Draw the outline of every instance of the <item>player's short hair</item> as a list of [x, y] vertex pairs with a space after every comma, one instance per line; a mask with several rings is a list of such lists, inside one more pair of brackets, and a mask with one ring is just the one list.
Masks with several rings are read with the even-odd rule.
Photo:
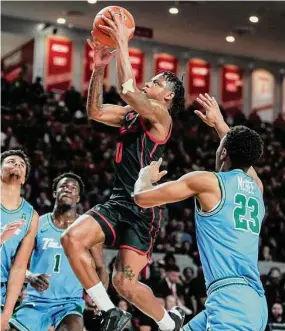
[[3, 163], [3, 162], [7, 157], [12, 156], [17, 156], [21, 157], [24, 161], [26, 165], [26, 170], [25, 179], [27, 180], [29, 176], [31, 168], [31, 166], [28, 157], [23, 150], [19, 149], [15, 150], [9, 150], [2, 153], [1, 154], [1, 167]]
[[183, 82], [173, 73], [169, 71], [164, 71], [162, 73], [165, 80], [170, 83], [172, 92], [174, 93], [174, 97], [172, 101], [172, 106], [171, 104], [170, 112], [173, 114], [177, 114], [184, 110], [185, 108], [185, 90], [183, 84]]
[[70, 172], [66, 172], [68, 173], [64, 173], [57, 177], [53, 180], [52, 189], [54, 193], [57, 189], [57, 186], [60, 181], [64, 178], [69, 178], [73, 179], [78, 182], [79, 186], [80, 192], [79, 191], [80, 197], [84, 192], [85, 186], [82, 180], [82, 178], [74, 173]]
[[252, 166], [258, 162], [261, 157], [263, 153], [263, 148], [264, 144], [262, 139], [260, 135], [256, 131], [252, 130], [245, 126], [240, 125], [234, 127], [227, 133], [224, 145], [227, 151], [229, 157], [231, 161], [232, 167], [239, 168], [248, 168]]

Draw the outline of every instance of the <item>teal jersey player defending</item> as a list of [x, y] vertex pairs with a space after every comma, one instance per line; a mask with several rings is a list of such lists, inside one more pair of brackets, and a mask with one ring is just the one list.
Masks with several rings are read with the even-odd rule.
[[155, 186], [151, 184], [157, 181], [166, 173], [158, 169], [162, 161], [153, 162], [142, 170], [135, 186], [135, 201], [142, 207], [147, 208], [159, 205], [183, 200], [195, 196], [195, 210], [197, 242], [206, 283], [208, 297], [205, 306], [205, 310], [193, 318], [182, 330], [187, 331], [200, 331], [246, 330], [263, 331], [266, 326], [268, 314], [266, 301], [258, 269], [258, 250], [259, 234], [265, 211], [262, 194], [263, 186], [252, 166], [259, 160], [263, 151], [263, 143], [261, 138], [255, 131], [243, 126], [238, 126], [230, 129], [224, 121], [215, 99], [202, 94], [197, 100], [205, 109], [205, 114], [199, 111], [194, 112], [206, 123], [217, 130], [221, 140], [216, 156], [216, 172], [196, 171], [183, 176], [178, 180]]
[[77, 219], [76, 208], [80, 195], [83, 191], [83, 184], [80, 177], [72, 173], [66, 173], [54, 179], [53, 189], [56, 201], [53, 212], [45, 214], [41, 217], [34, 250], [30, 264], [30, 270], [27, 275], [28, 284], [27, 291], [27, 296], [15, 311], [10, 321], [13, 330], [28, 331], [46, 331], [51, 325], [58, 331], [68, 330], [73, 331], [78, 331], [83, 330], [83, 321], [82, 317], [84, 305], [83, 296], [83, 289], [79, 281], [72, 270], [60, 242], [61, 236], [67, 227], [73, 223]]
[[8, 322], [13, 312], [14, 307], [24, 283], [27, 266], [33, 247], [38, 225], [38, 215], [34, 210], [32, 206], [20, 196], [21, 187], [25, 182], [29, 174], [30, 168], [29, 161], [25, 153], [21, 150], [9, 150], [1, 154], [1, 255], [1, 330], [6, 330], [8, 326]]

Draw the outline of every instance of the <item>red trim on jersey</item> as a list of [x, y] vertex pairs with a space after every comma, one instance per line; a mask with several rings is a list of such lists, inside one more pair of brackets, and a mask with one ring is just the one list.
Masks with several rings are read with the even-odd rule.
[[157, 143], [156, 143], [150, 154], [150, 158], [152, 158], [152, 156], [156, 149], [159, 144]]
[[148, 252], [144, 252], [131, 246], [126, 245], [122, 245], [118, 248], [122, 249], [126, 249], [134, 251], [140, 255], [144, 255], [143, 256], [147, 255]]
[[107, 224], [110, 229], [112, 233], [114, 238], [111, 246], [113, 246], [115, 244], [116, 238], [116, 233], [114, 229], [110, 223], [106, 218], [106, 217], [97, 211], [98, 210], [91, 209], [92, 213], [93, 212], [102, 218], [103, 221]]
[[122, 159], [123, 148], [123, 144], [122, 142], [118, 142], [117, 144], [116, 153], [115, 159], [116, 163], [120, 163]]
[[162, 211], [160, 208], [159, 213], [158, 228], [155, 234], [154, 239], [154, 244], [155, 242], [155, 241], [160, 230], [162, 217]]
[[157, 144], [165, 144], [168, 140], [171, 134], [172, 130], [172, 120], [170, 126], [169, 131], [165, 139], [163, 140], [159, 140], [152, 136], [150, 132], [147, 129], [145, 125], [141, 116], [139, 116], [140, 122], [142, 127], [144, 131], [150, 139], [151, 140]]
[[144, 148], [144, 144], [146, 136], [146, 134], [144, 134], [142, 141], [141, 149], [141, 153], [140, 160], [141, 168], [145, 167], [144, 166], [143, 160]]

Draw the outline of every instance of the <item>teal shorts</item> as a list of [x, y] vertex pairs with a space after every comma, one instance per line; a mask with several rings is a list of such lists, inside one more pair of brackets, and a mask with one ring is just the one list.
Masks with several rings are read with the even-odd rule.
[[266, 299], [264, 295], [259, 295], [253, 288], [249, 286], [245, 279], [241, 278], [228, 278], [216, 282], [208, 289], [208, 298], [205, 304], [205, 310], [200, 313], [196, 316], [187, 324], [183, 327], [183, 331], [262, 331], [266, 328], [268, 316], [267, 305]]
[[73, 301], [71, 300], [53, 303], [34, 300], [34, 301], [30, 298], [26, 298], [22, 303], [15, 311], [9, 322], [12, 326], [18, 330], [23, 331], [45, 331], [52, 326], [56, 329], [65, 317], [70, 315], [74, 315], [83, 316], [84, 304], [84, 300], [79, 300]]

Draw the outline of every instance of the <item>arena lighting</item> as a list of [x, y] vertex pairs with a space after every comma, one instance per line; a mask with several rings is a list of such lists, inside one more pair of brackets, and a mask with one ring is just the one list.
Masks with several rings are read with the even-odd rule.
[[65, 24], [66, 23], [66, 19], [64, 18], [58, 18], [57, 21], [58, 24]]
[[88, 0], [86, 1], [90, 4], [94, 4], [98, 1], [96, 0]]
[[226, 41], [230, 43], [234, 42], [235, 40], [236, 39], [232, 36], [230, 35], [226, 37]]
[[256, 16], [250, 16], [249, 18], [250, 22], [255, 23], [257, 23], [259, 20], [260, 19]]
[[174, 7], [172, 7], [169, 9], [169, 13], [174, 14], [178, 14], [179, 11], [178, 8]]

